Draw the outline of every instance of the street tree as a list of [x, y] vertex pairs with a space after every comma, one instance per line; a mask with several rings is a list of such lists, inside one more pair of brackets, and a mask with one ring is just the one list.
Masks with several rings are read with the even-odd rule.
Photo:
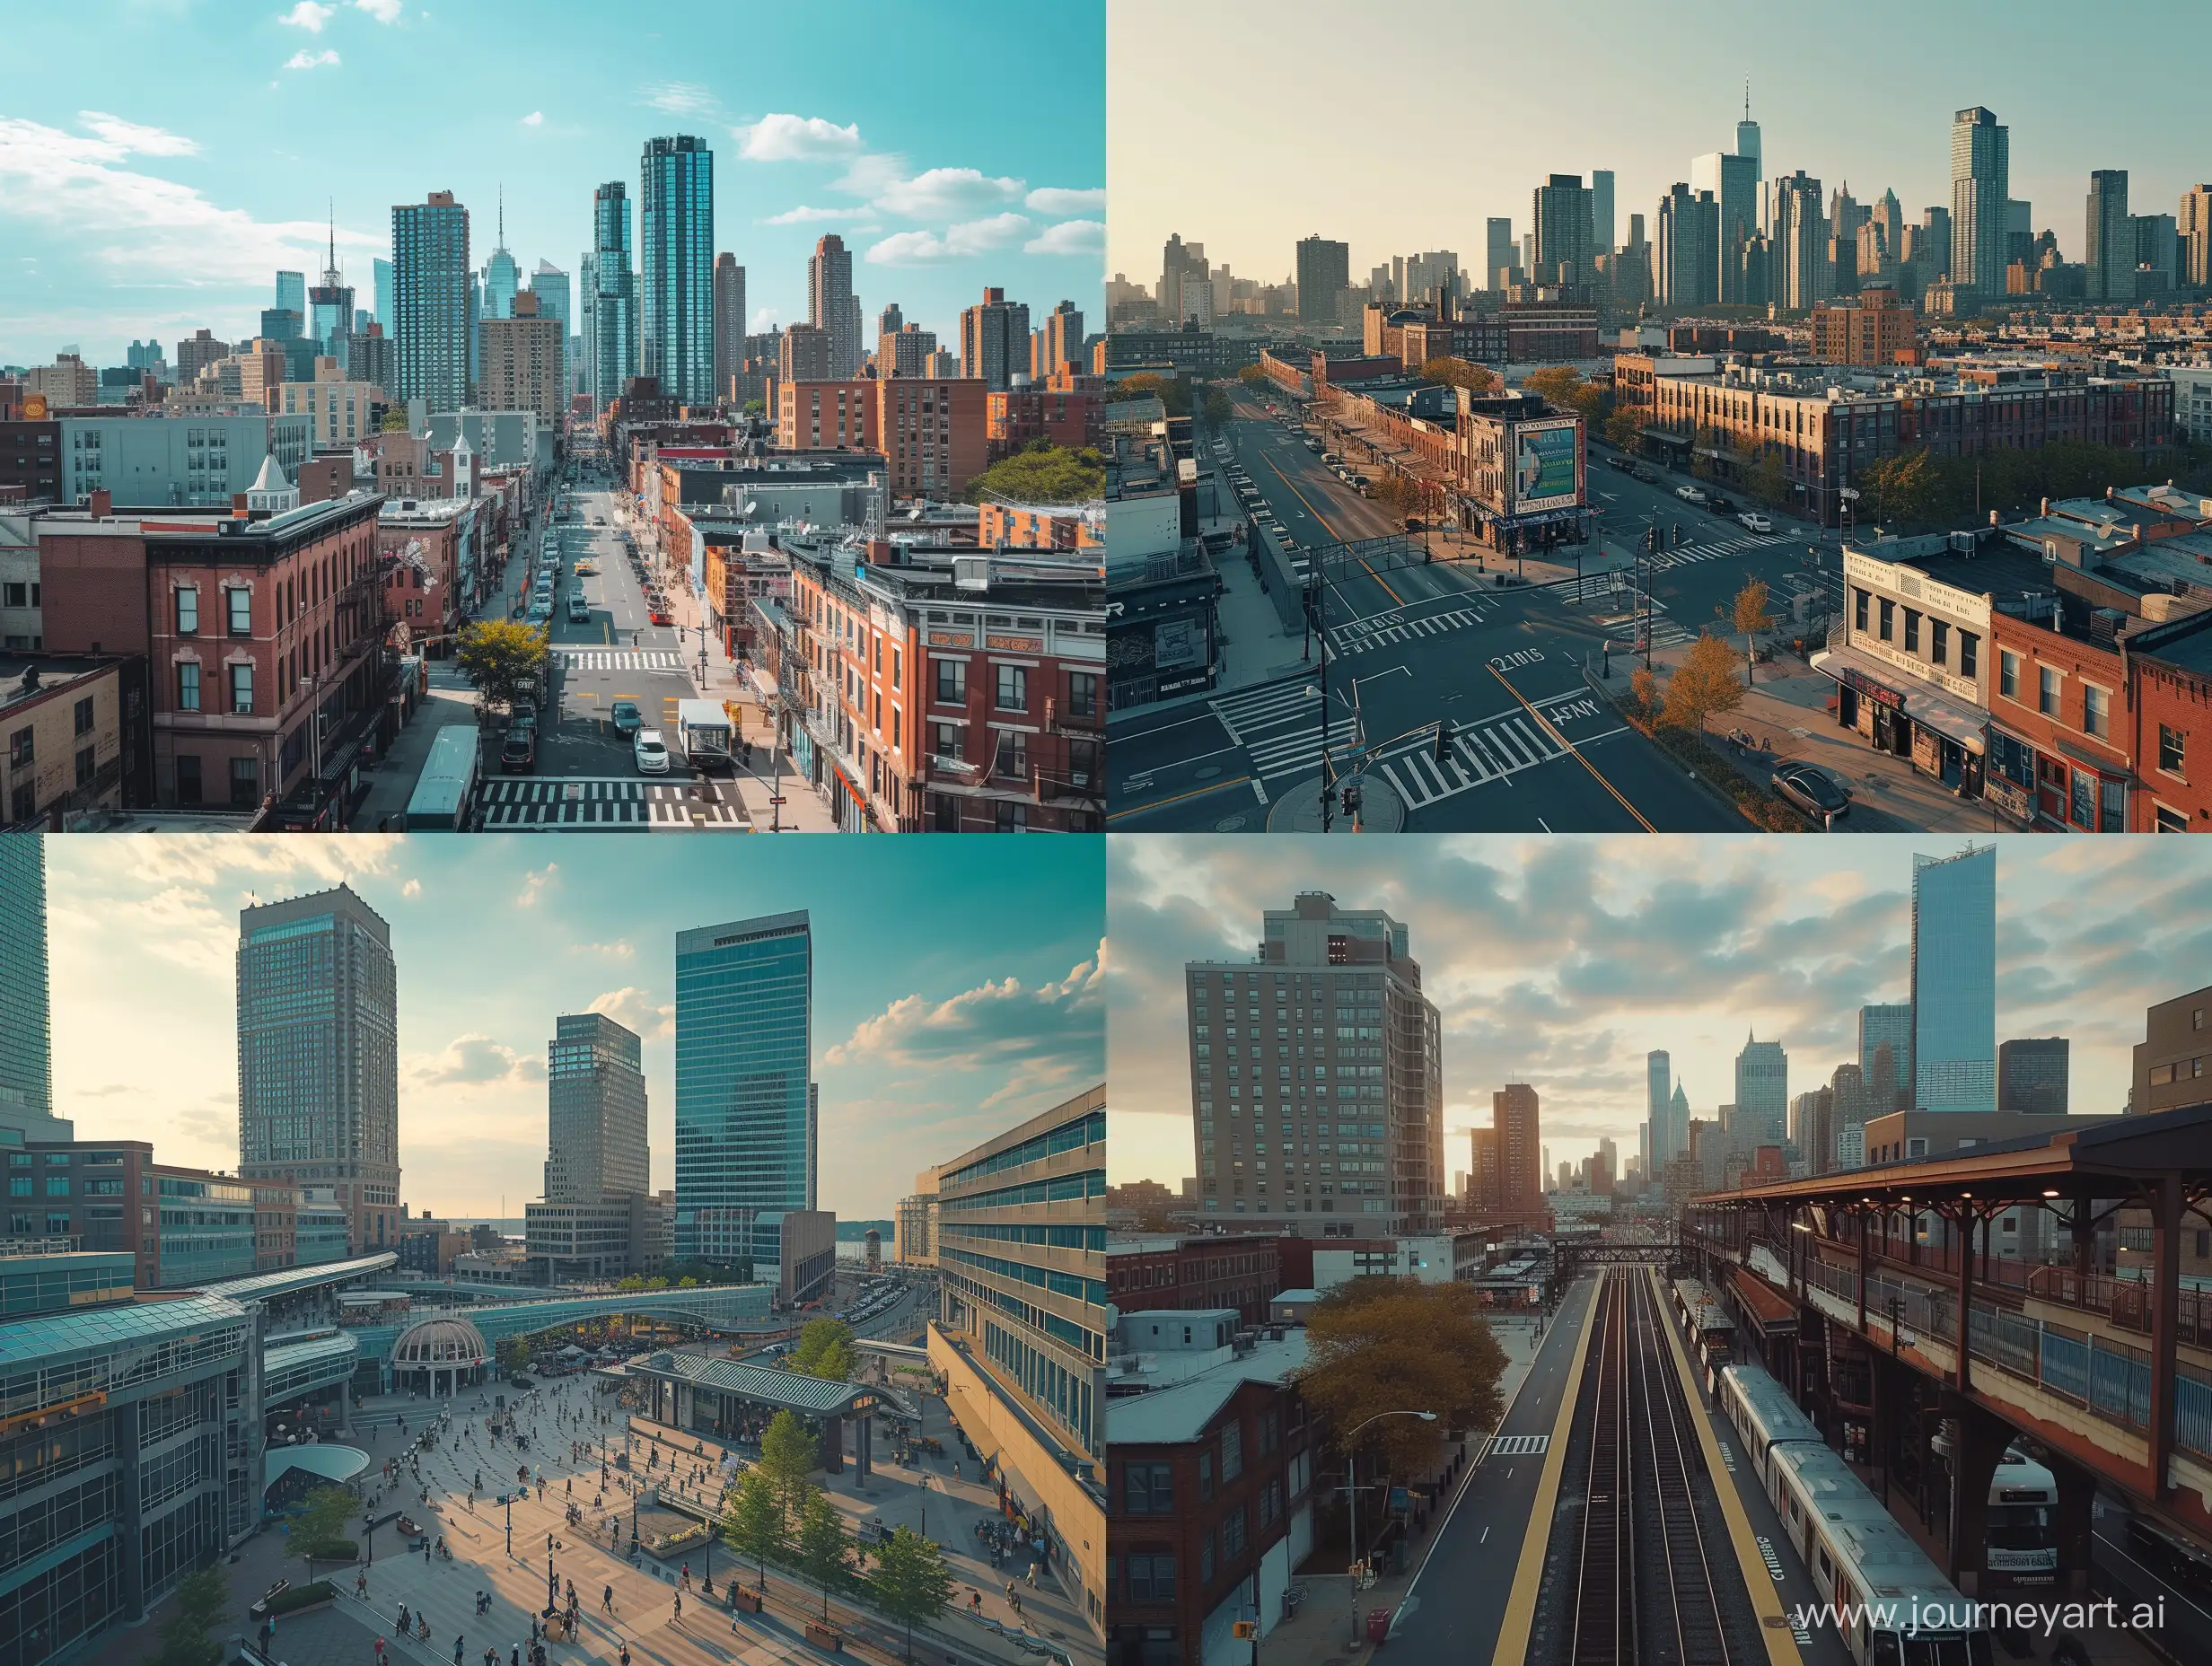
[[1254, 363], [1241, 367], [1236, 373], [1238, 381], [1248, 387], [1268, 380], [1268, 373], [1260, 364]]
[[1701, 732], [1711, 714], [1736, 709], [1743, 697], [1743, 683], [1734, 675], [1733, 649], [1708, 630], [1702, 632], [1669, 680], [1659, 721], [1666, 726]]
[[1500, 378], [1495, 371], [1453, 355], [1439, 355], [1424, 362], [1420, 373], [1424, 381], [1443, 385], [1465, 388], [1475, 393], [1487, 392], [1499, 385]]
[[513, 620], [487, 620], [470, 623], [460, 634], [457, 661], [463, 674], [480, 693], [487, 706], [512, 706], [537, 683], [549, 660], [549, 636], [543, 629]]
[[1791, 493], [1778, 448], [1770, 445], [1764, 448], [1745, 474], [1743, 483], [1747, 491], [1759, 501], [1772, 508], [1786, 508]]
[[809, 1321], [802, 1330], [798, 1344], [788, 1363], [791, 1369], [813, 1377], [838, 1381], [849, 1381], [856, 1361], [852, 1328], [843, 1320], [833, 1318], [821, 1318]]
[[1164, 376], [1154, 372], [1141, 372], [1123, 379], [1116, 387], [1116, 392], [1124, 398], [1153, 395], [1161, 398], [1167, 416], [1179, 416], [1190, 415], [1191, 400], [1189, 384], [1180, 377]]
[[822, 1597], [822, 1618], [829, 1618], [829, 1598], [832, 1589], [842, 1589], [851, 1582], [853, 1539], [842, 1513], [818, 1491], [808, 1498], [799, 1521], [796, 1537], [797, 1564], [807, 1578], [817, 1584]]
[[1498, 1382], [1505, 1363], [1505, 1354], [1477, 1310], [1477, 1293], [1466, 1284], [1425, 1285], [1388, 1277], [1361, 1277], [1336, 1287], [1314, 1307], [1307, 1320], [1308, 1363], [1296, 1377], [1301, 1394], [1338, 1431], [1351, 1431], [1381, 1412], [1414, 1408], [1436, 1413], [1436, 1426], [1410, 1418], [1384, 1418], [1358, 1438], [1359, 1450], [1377, 1451], [1394, 1474], [1409, 1471], [1427, 1457], [1442, 1427], [1490, 1427], [1503, 1413]]
[[1924, 448], [1874, 460], [1861, 472], [1860, 490], [1874, 496], [1877, 522], [1894, 516], [1906, 521], [1926, 520], [1934, 508], [1944, 484], [1931, 453]]
[[1631, 671], [1630, 681], [1631, 695], [1643, 715], [1647, 719], [1655, 717], [1661, 707], [1661, 698], [1655, 672], [1646, 667], [1637, 666]]
[[768, 1475], [790, 1521], [798, 1520], [809, 1478], [819, 1461], [819, 1443], [789, 1409], [780, 1410], [774, 1415], [762, 1435], [760, 1468]]
[[1101, 453], [1093, 448], [1067, 449], [1040, 438], [997, 461], [970, 481], [966, 492], [967, 502], [979, 504], [995, 497], [1031, 504], [1078, 504], [1101, 496], [1104, 489], [1104, 464]]
[[1757, 633], [1773, 629], [1776, 620], [1769, 609], [1769, 591], [1765, 580], [1754, 577], [1747, 581], [1734, 598], [1732, 614], [1734, 627], [1744, 635], [1746, 655], [1745, 687], [1752, 684]]
[[737, 1555], [756, 1560], [759, 1571], [759, 1588], [765, 1592], [765, 1570], [768, 1560], [786, 1561], [791, 1554], [790, 1530], [777, 1484], [761, 1466], [749, 1467], [741, 1477], [722, 1523], [723, 1537]]
[[913, 1626], [934, 1618], [952, 1601], [955, 1584], [938, 1546], [902, 1525], [877, 1550], [874, 1567], [865, 1583], [878, 1609], [905, 1627], [907, 1660], [913, 1661]]
[[1202, 421], [1210, 428], [1217, 429], [1225, 425], [1232, 418], [1233, 407], [1226, 393], [1218, 389], [1209, 387], [1202, 394], [1199, 409]]
[[1605, 421], [1603, 430], [1606, 440], [1616, 448], [1624, 451], [1631, 450], [1636, 446], [1643, 425], [1641, 413], [1633, 408], [1624, 405], [1617, 407]]
[[177, 1609], [160, 1627], [162, 1648], [155, 1659], [156, 1666], [218, 1666], [224, 1658], [224, 1647], [208, 1634], [224, 1618], [229, 1607], [229, 1596], [222, 1567], [218, 1565], [193, 1571], [180, 1581], [176, 1591]]
[[294, 1554], [306, 1559], [342, 1560], [356, 1553], [357, 1547], [344, 1533], [347, 1522], [356, 1512], [357, 1503], [351, 1492], [337, 1486], [323, 1486], [307, 1494], [301, 1513], [294, 1519], [288, 1541]]

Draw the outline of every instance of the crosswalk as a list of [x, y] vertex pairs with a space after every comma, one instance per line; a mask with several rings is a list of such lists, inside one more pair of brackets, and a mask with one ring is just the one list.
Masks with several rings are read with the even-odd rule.
[[1514, 1457], [1543, 1454], [1548, 1451], [1550, 1436], [1547, 1434], [1524, 1434], [1521, 1435], [1498, 1435], [1490, 1439], [1485, 1457]]
[[1769, 547], [1786, 541], [1780, 536], [1745, 533], [1712, 541], [1664, 549], [1644, 559], [1646, 571], [1664, 571], [1685, 566], [1722, 558], [1752, 549]]
[[1408, 619], [1396, 611], [1331, 629], [1331, 644], [1339, 655], [1359, 654], [1389, 644], [1425, 636], [1441, 636], [1483, 624], [1488, 616], [1482, 609], [1470, 606]]
[[496, 776], [483, 784], [481, 821], [484, 829], [664, 831], [750, 826], [750, 820], [733, 790], [703, 787], [690, 781], [651, 781], [628, 777], [548, 779]]
[[[1320, 763], [1322, 741], [1319, 695], [1313, 683], [1302, 680], [1223, 696], [1208, 704], [1234, 740], [1246, 748], [1253, 760], [1253, 774], [1260, 779], [1315, 770]], [[1332, 750], [1340, 750], [1356, 740], [1352, 715], [1339, 707], [1331, 715], [1328, 742]]]
[[551, 651], [564, 661], [570, 670], [681, 671], [684, 668], [682, 654], [672, 650], [643, 650], [554, 644]]
[[[1454, 731], [1448, 758], [1441, 762], [1435, 758], [1433, 740], [1383, 761], [1378, 770], [1413, 810], [1493, 782], [1503, 780], [1564, 757], [1567, 750], [1526, 711], [1515, 709]], [[1601, 716], [1604, 714], [1595, 696], [1583, 688], [1532, 703], [1553, 726]]]

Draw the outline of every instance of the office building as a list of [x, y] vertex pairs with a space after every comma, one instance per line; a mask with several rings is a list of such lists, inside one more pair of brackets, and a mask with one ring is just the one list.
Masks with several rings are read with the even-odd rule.
[[[350, 377], [337, 360], [327, 356], [318, 358], [312, 381], [287, 381], [270, 390], [282, 415], [305, 416], [309, 422], [312, 444], [325, 452], [355, 446], [377, 433], [390, 397], [382, 385]], [[356, 342], [373, 343], [363, 355], [364, 363], [385, 346], [381, 336], [347, 338], [349, 362]], [[279, 468], [273, 458], [263, 458], [262, 469]]]
[[642, 155], [639, 217], [640, 290], [638, 309], [639, 373], [657, 378], [663, 394], [681, 405], [707, 405], [714, 401], [713, 268], [715, 255], [713, 155], [705, 140], [691, 135], [648, 139]]
[[1912, 1083], [1915, 1109], [1931, 1111], [1988, 1112], [1996, 1109], [1995, 929], [1997, 849], [1990, 845], [1944, 859], [1915, 855], [1911, 923]]
[[1726, 303], [1742, 303], [1743, 271], [1739, 251], [1760, 232], [1758, 204], [1760, 160], [1757, 155], [1716, 151], [1693, 159], [1689, 184], [1692, 192], [1709, 193], [1716, 205], [1715, 299]]
[[715, 351], [714, 390], [717, 400], [731, 400], [735, 379], [743, 373], [747, 356], [745, 340], [747, 330], [746, 269], [731, 252], [717, 254], [714, 268], [713, 296]]
[[1760, 1144], [1782, 1144], [1786, 1135], [1789, 1098], [1787, 1087], [1787, 1058], [1784, 1048], [1777, 1041], [1760, 1042], [1749, 1035], [1746, 1045], [1737, 1057], [1734, 1068], [1735, 1097], [1727, 1129], [1730, 1153], [1747, 1155]]
[[2135, 298], [2136, 237], [2129, 211], [2129, 175], [2127, 170], [2100, 170], [2091, 172], [2085, 215], [2085, 261], [2088, 299], [2131, 301]]
[[1047, 317], [1037, 338], [1037, 350], [1033, 353], [1031, 372], [1033, 380], [1040, 385], [1049, 377], [1066, 371], [1084, 372], [1084, 320], [1083, 313], [1071, 300], [1063, 299]]
[[268, 459], [293, 479], [312, 456], [317, 436], [307, 414], [284, 415], [279, 397], [276, 413], [247, 408], [242, 414], [154, 418], [118, 416], [63, 417], [59, 439], [71, 502], [85, 502], [94, 492], [106, 491], [115, 508], [229, 507], [234, 495], [248, 492]]
[[1031, 359], [1029, 310], [1025, 303], [1006, 302], [1003, 288], [986, 287], [980, 303], [963, 309], [961, 314], [961, 360], [968, 377], [983, 381], [986, 391], [1005, 390], [1014, 374], [1026, 374]]
[[397, 1248], [399, 1197], [396, 970], [387, 923], [343, 883], [335, 890], [242, 910], [236, 960], [241, 1179], [329, 1188], [350, 1219], [355, 1254]]
[[638, 301], [633, 260], [630, 210], [625, 187], [619, 180], [604, 183], [595, 190], [593, 208], [594, 242], [584, 280], [590, 302], [585, 330], [590, 374], [588, 389], [595, 413], [603, 413], [608, 405], [620, 397], [627, 379], [639, 373]]
[[487, 258], [480, 276], [478, 321], [513, 317], [514, 301], [522, 288], [520, 266], [504, 242], [504, 196], [502, 191], [496, 219], [496, 246]]
[[601, 1013], [560, 1014], [548, 1050], [549, 1141], [541, 1200], [525, 1206], [525, 1256], [535, 1283], [599, 1282], [657, 1272], [665, 1260], [668, 1211], [650, 1191], [646, 1094], [638, 1036]]
[[373, 289], [375, 321], [382, 324], [387, 336], [391, 334], [394, 323], [394, 276], [392, 261], [381, 258], [373, 258], [372, 261]]
[[1847, 1061], [1834, 1067], [1828, 1088], [1834, 1144], [1831, 1154], [1834, 1168], [1846, 1169], [1860, 1166], [1864, 1159], [1863, 1126], [1876, 1110], [1869, 1097], [1865, 1074], [1859, 1065]]
[[302, 272], [280, 270], [275, 274], [274, 303], [276, 308], [288, 311], [302, 317], [305, 316], [307, 287], [305, 275]]
[[1590, 216], [1589, 249], [1592, 258], [1611, 252], [1615, 246], [1616, 213], [1615, 208], [1616, 177], [1613, 170], [1594, 170], [1591, 175], [1591, 186], [1587, 195]]
[[1774, 182], [1772, 189], [1774, 229], [1769, 280], [1772, 299], [1784, 309], [1806, 311], [1833, 293], [1833, 266], [1827, 254], [1828, 235], [1820, 180], [1799, 171]]
[[450, 191], [431, 192], [422, 205], [398, 205], [392, 208], [393, 312], [386, 326], [396, 345], [397, 386], [387, 390], [399, 401], [422, 399], [431, 410], [457, 410], [469, 404], [475, 289], [470, 272], [469, 214]]
[[775, 1232], [784, 1212], [814, 1210], [817, 1161], [815, 1096], [811, 1083], [812, 949], [810, 918], [803, 910], [680, 932], [676, 941], [675, 1189], [674, 1249], [677, 1258], [729, 1265], [775, 1258]]
[[894, 331], [878, 336], [876, 353], [876, 374], [879, 380], [916, 379], [926, 376], [929, 359], [939, 351], [935, 334], [908, 321]]
[[1501, 1220], [1540, 1226], [1547, 1223], [1539, 1094], [1532, 1084], [1510, 1083], [1494, 1092], [1492, 1136], [1495, 1143], [1497, 1176], [1497, 1214]]
[[70, 1124], [52, 1117], [50, 995], [43, 839], [34, 833], [0, 834], [0, 1144], [70, 1138]]
[[559, 323], [564, 345], [574, 332], [570, 276], [542, 258], [531, 277], [528, 293], [536, 297], [538, 317], [554, 319]]
[[777, 374], [779, 397], [796, 383], [828, 381], [831, 351], [830, 332], [815, 325], [794, 323], [783, 331], [778, 341]]
[[1104, 1625], [1105, 1497], [1099, 1469], [1105, 1446], [1104, 1365], [1112, 1316], [1106, 1279], [1106, 1095], [1102, 1084], [1011, 1127], [936, 1169], [936, 1256], [943, 1306], [928, 1330], [927, 1353], [961, 1426], [997, 1451], [1004, 1485], [1021, 1497], [1051, 1545], [1049, 1564], [1095, 1630]]
[[307, 292], [307, 333], [313, 338], [315, 353], [344, 359], [347, 343], [356, 329], [355, 289], [345, 282], [336, 259], [333, 224], [327, 260], [319, 283]]
[[1532, 282], [1577, 288], [1588, 282], [1593, 251], [1591, 241], [1592, 215], [1589, 197], [1579, 174], [1549, 174], [1546, 184], [1533, 188], [1532, 218], [1536, 236], [1534, 269], [1529, 275]]
[[558, 320], [540, 315], [537, 295], [526, 290], [513, 299], [510, 315], [483, 320], [478, 325], [479, 352], [478, 405], [491, 411], [531, 411], [553, 432], [560, 430], [566, 412], [565, 373], [566, 331]]
[[[1390, 1238], [1434, 1231], [1443, 1214], [1447, 1177], [1443, 1151], [1440, 1026], [1436, 1007], [1422, 994], [1420, 967], [1410, 956], [1408, 928], [1379, 910], [1342, 910], [1325, 891], [1299, 893], [1290, 909], [1266, 911], [1260, 959], [1251, 964], [1191, 962], [1186, 971], [1199, 1209], [1210, 1216], [1246, 1215], [1319, 1238]], [[1306, 1049], [1303, 1062], [1291, 1063], [1295, 1047]]]
[[935, 1267], [937, 1221], [936, 1170], [931, 1169], [917, 1176], [915, 1192], [899, 1200], [894, 1221], [894, 1258], [900, 1264], [920, 1267]]
[[1885, 1114], [1892, 1109], [1911, 1109], [1913, 1070], [1913, 1016], [1910, 1004], [1864, 1004], [1858, 1013], [1858, 1061], [1865, 1083], [1871, 1114]]
[[856, 377], [865, 360], [865, 345], [861, 338], [858, 303], [852, 284], [852, 258], [839, 235], [833, 233], [820, 237], [807, 264], [808, 323], [828, 333], [830, 375], [838, 380]]
[[2144, 1040], [2133, 1048], [2131, 1085], [2128, 1108], [2130, 1114], [2144, 1115], [2206, 1103], [2212, 1096], [2212, 986], [2207, 986], [2147, 1008]]
[[1679, 311], [1689, 311], [1712, 304], [1718, 299], [1720, 275], [1720, 215], [1713, 193], [1677, 182], [1659, 203], [1656, 256], [1653, 273], [1656, 297], [1664, 306]]
[[1295, 271], [1299, 317], [1304, 322], [1327, 324], [1338, 323], [1342, 299], [1349, 285], [1348, 244], [1312, 234], [1296, 243]]
[[1519, 267], [1518, 248], [1509, 217], [1488, 217], [1486, 221], [1486, 250], [1483, 287], [1493, 292], [1505, 286], [1501, 275]]
[[1975, 107], [1956, 112], [1951, 136], [1952, 224], [1951, 277], [1954, 285], [1982, 296], [2000, 296], [2006, 292], [2005, 266], [2006, 209], [2009, 200], [2009, 132], [1987, 108]]
[[2181, 284], [2193, 290], [2203, 291], [2212, 287], [2212, 182], [2190, 185], [2181, 195], [2175, 225], [2181, 246]]
[[2070, 1041], [2066, 1037], [2009, 1039], [1998, 1045], [1997, 1060], [1997, 1110], [2022, 1114], [2062, 1116], [2069, 1114]]

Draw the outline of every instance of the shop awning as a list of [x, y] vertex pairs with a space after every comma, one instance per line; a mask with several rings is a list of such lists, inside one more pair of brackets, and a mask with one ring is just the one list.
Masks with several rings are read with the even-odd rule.
[[1988, 712], [1934, 688], [1859, 650], [1847, 646], [1824, 650], [1811, 656], [1810, 666], [1845, 685], [1878, 698], [1884, 694], [1908, 718], [1941, 734], [1977, 755], [1985, 752]]

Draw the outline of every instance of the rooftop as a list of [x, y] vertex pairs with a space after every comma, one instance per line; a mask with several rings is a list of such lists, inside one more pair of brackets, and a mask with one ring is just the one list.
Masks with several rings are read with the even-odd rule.
[[202, 1287], [203, 1294], [218, 1295], [240, 1302], [271, 1299], [327, 1284], [333, 1284], [393, 1268], [399, 1261], [396, 1253], [385, 1251], [348, 1260], [281, 1269], [211, 1283]]
[[841, 1415], [851, 1410], [856, 1402], [873, 1394], [870, 1387], [818, 1378], [794, 1372], [694, 1355], [663, 1351], [629, 1363], [631, 1373], [673, 1378], [767, 1405], [819, 1416]]
[[[1197, 1439], [1234, 1392], [1249, 1381], [1281, 1385], [1305, 1364], [1309, 1353], [1304, 1331], [1298, 1329], [1277, 1340], [1262, 1340], [1245, 1352], [1225, 1349], [1189, 1358], [1191, 1368], [1172, 1373], [1177, 1380], [1150, 1391], [1110, 1399], [1107, 1409], [1108, 1444], [1174, 1444]], [[1171, 1363], [1183, 1367], [1184, 1359], [1159, 1355], [1163, 1371]]]
[[13, 1320], [0, 1329], [0, 1373], [65, 1357], [145, 1343], [161, 1337], [223, 1324], [244, 1324], [246, 1312], [236, 1302], [201, 1293], [172, 1298], [146, 1297], [95, 1309]]
[[[89, 685], [121, 664], [121, 656], [49, 653], [13, 650], [0, 653], [0, 711], [57, 694], [76, 685]], [[35, 674], [35, 685], [28, 680]]]

